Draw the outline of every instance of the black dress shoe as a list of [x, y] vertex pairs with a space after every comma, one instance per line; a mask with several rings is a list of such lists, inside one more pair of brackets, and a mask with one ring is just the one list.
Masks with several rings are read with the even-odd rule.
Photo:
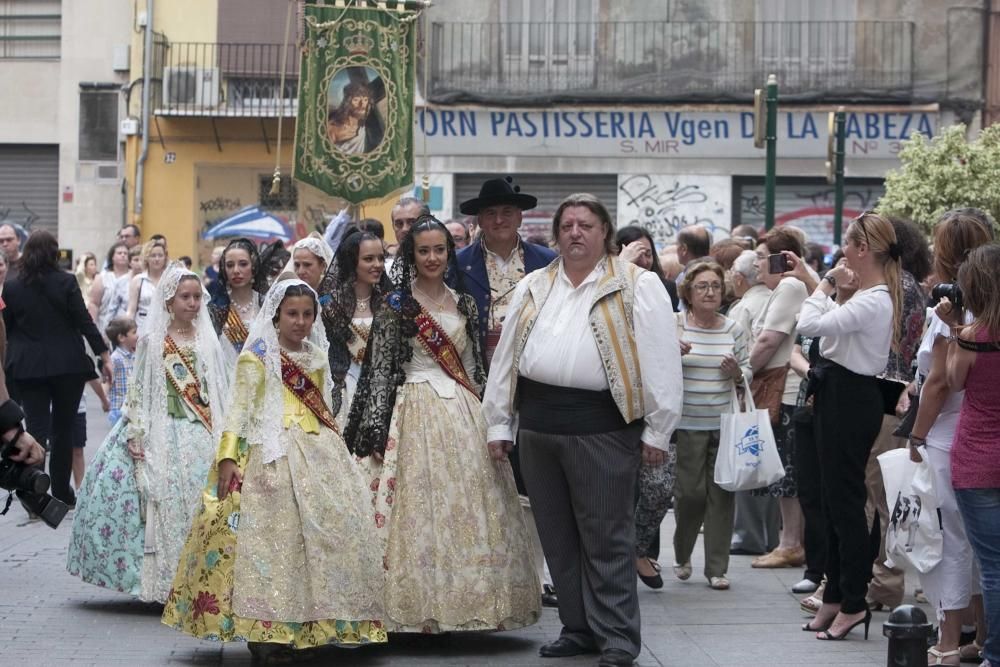
[[611, 648], [602, 652], [598, 663], [598, 667], [631, 667], [634, 663], [634, 657], [622, 649], [615, 649]]
[[542, 589], [541, 602], [544, 607], [558, 608], [558, 598], [554, 587], [548, 584], [544, 584]]
[[544, 645], [538, 650], [541, 657], [551, 658], [570, 657], [590, 653], [597, 653], [596, 649], [582, 646], [566, 637], [561, 637], [551, 642]]
[[640, 572], [637, 571], [639, 579], [648, 587], [652, 589], [661, 589], [664, 584], [663, 580], [660, 574], [660, 565], [648, 558], [647, 561], [654, 570], [655, 574], [651, 576], [644, 575]]

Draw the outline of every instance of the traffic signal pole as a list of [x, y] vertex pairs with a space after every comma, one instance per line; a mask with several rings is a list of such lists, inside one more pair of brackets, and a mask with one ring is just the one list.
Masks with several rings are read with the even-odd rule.
[[765, 228], [768, 230], [772, 229], [775, 223], [776, 156], [778, 86], [776, 76], [772, 73], [768, 78], [766, 88], [766, 164], [765, 187]]

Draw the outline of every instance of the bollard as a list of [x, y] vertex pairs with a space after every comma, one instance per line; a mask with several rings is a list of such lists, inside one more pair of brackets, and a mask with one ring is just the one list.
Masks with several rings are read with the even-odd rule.
[[933, 631], [933, 626], [928, 622], [924, 610], [912, 605], [902, 605], [895, 608], [890, 614], [888, 619], [883, 625], [883, 635], [889, 639], [887, 663], [887, 667], [927, 667], [927, 651], [929, 644], [929, 638]]

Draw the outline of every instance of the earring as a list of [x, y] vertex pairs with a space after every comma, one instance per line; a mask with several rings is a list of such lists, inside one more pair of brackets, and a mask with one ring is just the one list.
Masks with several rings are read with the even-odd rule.
[[173, 323], [174, 319], [174, 314], [171, 308], [167, 310], [169, 316], [169, 320], [171, 324]]

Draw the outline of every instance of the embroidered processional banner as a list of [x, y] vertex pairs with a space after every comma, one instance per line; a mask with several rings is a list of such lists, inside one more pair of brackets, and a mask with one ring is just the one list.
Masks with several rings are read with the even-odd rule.
[[381, 7], [368, 7], [364, 1], [305, 7], [296, 140], [295, 177], [325, 192], [353, 203], [386, 196], [413, 183], [413, 113], [415, 45], [415, 22], [418, 12], [392, 8], [396, 3], [378, 3]]

